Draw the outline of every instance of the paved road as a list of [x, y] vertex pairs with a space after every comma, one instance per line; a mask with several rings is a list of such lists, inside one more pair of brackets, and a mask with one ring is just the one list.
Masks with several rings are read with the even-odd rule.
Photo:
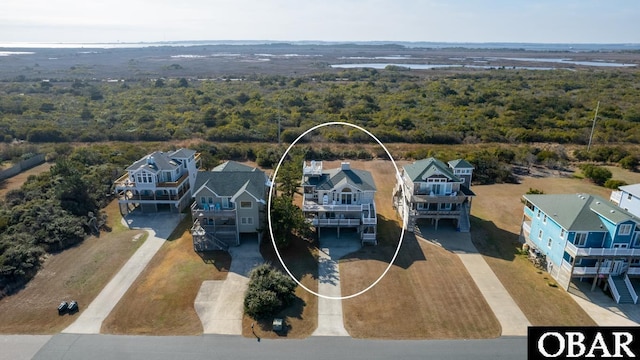
[[0, 335], [0, 360], [29, 360], [53, 337], [51, 335]]
[[178, 224], [182, 217], [176, 214], [155, 214], [153, 215], [129, 215], [124, 219], [130, 228], [146, 228], [149, 234], [147, 239], [96, 297], [70, 326], [63, 330], [64, 333], [87, 334], [99, 334], [102, 323], [156, 253]]
[[250, 360], [281, 359], [295, 359], [316, 360], [339, 359], [424, 359], [455, 360], [459, 359], [488, 360], [506, 359], [511, 360], [526, 359], [526, 341], [525, 337], [502, 338], [486, 340], [459, 340], [399, 341], [363, 340], [352, 339], [348, 337], [313, 337], [303, 340], [273, 340], [263, 339], [259, 342], [254, 339], [237, 336], [209, 335], [185, 337], [125, 336], [60, 334], [52, 338], [36, 355], [33, 359], [54, 360], [111, 360], [130, 359], [179, 360], [244, 359]]
[[471, 241], [470, 234], [458, 232], [451, 228], [443, 226], [436, 231], [430, 226], [421, 226], [421, 236], [429, 241], [437, 244], [458, 255], [462, 262], [481, 292], [502, 327], [502, 336], [527, 336], [527, 327], [531, 325], [526, 317], [496, 276]]

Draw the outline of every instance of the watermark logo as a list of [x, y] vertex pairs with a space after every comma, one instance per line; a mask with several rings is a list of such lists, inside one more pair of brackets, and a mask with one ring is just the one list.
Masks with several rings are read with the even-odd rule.
[[528, 359], [532, 360], [543, 359], [635, 359], [640, 355], [640, 327], [528, 327]]

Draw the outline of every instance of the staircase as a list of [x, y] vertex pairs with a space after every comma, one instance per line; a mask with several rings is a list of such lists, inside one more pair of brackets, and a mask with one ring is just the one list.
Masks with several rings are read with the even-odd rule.
[[618, 303], [621, 304], [632, 304], [633, 300], [631, 295], [626, 285], [624, 280], [624, 276], [612, 276], [613, 287], [614, 285], [620, 296]]
[[468, 205], [466, 202], [461, 204], [461, 212], [458, 224], [460, 233], [461, 232], [470, 232], [470, 223]]

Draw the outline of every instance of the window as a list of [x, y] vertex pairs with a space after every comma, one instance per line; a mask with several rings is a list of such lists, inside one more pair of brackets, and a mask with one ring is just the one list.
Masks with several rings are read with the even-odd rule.
[[201, 204], [205, 204], [206, 202], [206, 198], [205, 197], [201, 197], [200, 200], [201, 200]]
[[461, 178], [461, 183], [464, 183], [465, 182], [465, 178]]
[[252, 208], [252, 202], [248, 201], [241, 201], [240, 203], [240, 207], [243, 208]]
[[640, 247], [640, 231], [636, 231], [634, 235], [633, 246], [634, 247]]
[[574, 245], [579, 246], [584, 246], [586, 243], [586, 241], [588, 233], [584, 232], [580, 233], [576, 233], [574, 241]]
[[632, 194], [628, 193], [630, 194], [627, 194], [627, 200], [631, 200], [632, 198]]
[[539, 208], [537, 211], [537, 213], [536, 217], [539, 218], [540, 218], [541, 212]]
[[565, 234], [565, 230], [563, 229], [561, 229], [560, 236], [560, 238], [564, 239]]
[[228, 197], [223, 197], [222, 200], [222, 207], [226, 209], [230, 208], [230, 204], [229, 199]]
[[543, 223], [545, 223], [546, 225], [547, 219], [547, 215], [545, 214], [543, 218]]
[[627, 236], [631, 234], [632, 226], [631, 224], [623, 224], [619, 226], [619, 230], [618, 235], [625, 236]]
[[550, 248], [552, 244], [552, 239], [550, 238], [548, 238], [547, 246]]
[[540, 239], [542, 239], [543, 235], [543, 231], [541, 230], [539, 230], [538, 237]]
[[251, 217], [242, 217], [241, 220], [241, 224], [244, 225], [253, 225], [253, 218]]

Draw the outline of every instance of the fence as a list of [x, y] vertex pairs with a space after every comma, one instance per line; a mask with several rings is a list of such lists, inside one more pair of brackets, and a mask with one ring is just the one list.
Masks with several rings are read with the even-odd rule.
[[21, 161], [13, 166], [7, 169], [0, 171], [0, 180], [6, 179], [16, 175], [23, 171], [27, 170], [36, 166], [44, 162], [45, 162], [45, 154], [40, 154], [25, 160]]

